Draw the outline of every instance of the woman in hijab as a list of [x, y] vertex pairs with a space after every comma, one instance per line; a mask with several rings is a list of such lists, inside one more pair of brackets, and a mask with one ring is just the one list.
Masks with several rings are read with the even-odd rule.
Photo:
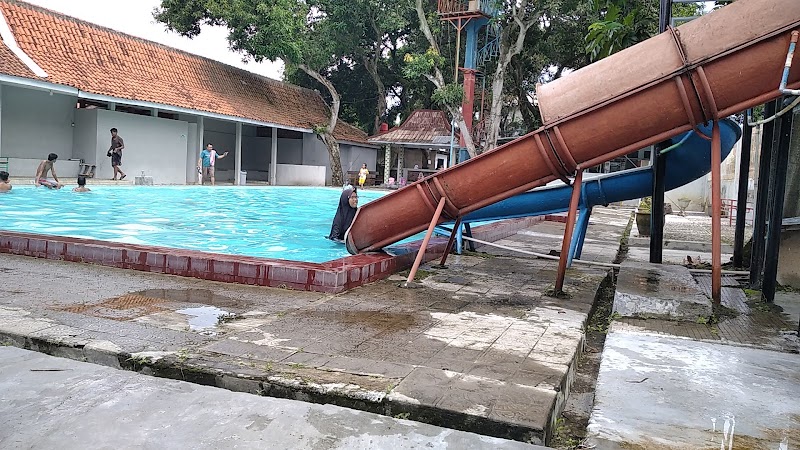
[[358, 199], [357, 189], [348, 187], [341, 194], [338, 207], [333, 221], [331, 231], [328, 239], [338, 241], [342, 241], [347, 230], [350, 226], [357, 211]]

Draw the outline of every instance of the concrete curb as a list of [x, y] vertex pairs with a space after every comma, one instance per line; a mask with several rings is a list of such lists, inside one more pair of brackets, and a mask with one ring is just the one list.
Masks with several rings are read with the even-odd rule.
[[[712, 252], [712, 247], [711, 242], [686, 241], [670, 240], [664, 240], [663, 244], [663, 248], [671, 250], [680, 250], [696, 252]], [[630, 236], [629, 239], [629, 245], [637, 247], [649, 247], [650, 237]], [[733, 246], [728, 244], [722, 244], [721, 249], [722, 253], [733, 253]]]
[[[525, 424], [506, 422], [420, 403], [415, 399], [392, 393], [386, 386], [383, 391], [362, 388], [363, 385], [375, 384], [376, 376], [349, 374], [352, 383], [337, 383], [323, 384], [311, 382], [302, 372], [293, 374], [290, 365], [276, 363], [271, 374], [243, 364], [247, 359], [227, 357], [223, 358], [215, 354], [213, 359], [201, 354], [181, 354], [177, 352], [145, 352], [131, 353], [123, 351], [113, 342], [98, 340], [83, 340], [78, 337], [57, 337], [53, 335], [42, 337], [24, 335], [0, 330], [0, 345], [9, 345], [46, 354], [135, 372], [162, 378], [173, 379], [222, 388], [230, 391], [323, 404], [329, 404], [466, 431], [539, 445], [549, 441], [569, 391], [575, 372], [575, 364], [582, 352], [584, 340], [582, 338], [568, 371], [562, 379], [551, 408], [546, 429], [538, 429]], [[395, 379], [393, 385], [397, 385], [400, 379]], [[384, 385], [387, 379], [379, 379]]]

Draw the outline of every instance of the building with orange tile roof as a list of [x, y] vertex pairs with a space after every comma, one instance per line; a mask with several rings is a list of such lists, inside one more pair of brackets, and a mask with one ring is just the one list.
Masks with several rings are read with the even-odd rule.
[[[52, 151], [58, 154], [62, 177], [82, 162], [96, 166], [98, 177], [110, 176], [112, 172], [106, 152], [110, 144], [109, 128], [115, 127], [125, 140], [124, 169], [133, 174], [144, 172], [160, 184], [180, 184], [196, 182], [195, 168], [198, 152], [207, 143], [213, 143], [216, 149], [230, 151], [231, 157], [218, 161], [218, 179], [239, 181], [236, 172], [247, 171], [247, 177], [279, 184], [319, 184], [320, 172], [329, 183], [331, 177], [327, 150], [311, 129], [328, 121], [329, 108], [318, 92], [260, 76], [231, 66], [15, 0], [0, 0], [0, 156], [8, 158], [12, 174], [26, 175], [36, 163]], [[345, 170], [365, 163], [374, 170], [377, 152], [363, 131], [340, 120], [334, 133], [341, 144], [342, 165]]]
[[402, 185], [433, 173], [440, 169], [455, 164], [454, 144], [458, 140], [444, 111], [420, 109], [412, 112], [406, 120], [399, 126], [390, 130], [386, 129], [368, 139], [371, 143], [383, 146], [385, 151], [384, 160], [395, 163], [384, 170], [384, 184], [391, 186], [390, 178], [394, 179], [396, 185]]

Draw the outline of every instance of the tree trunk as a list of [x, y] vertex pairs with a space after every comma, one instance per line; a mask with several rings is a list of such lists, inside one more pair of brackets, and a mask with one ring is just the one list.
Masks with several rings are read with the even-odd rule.
[[[458, 125], [466, 148], [471, 158], [477, 156], [475, 145], [471, 133], [466, 124], [462, 112], [458, 106], [449, 106], [448, 104], [447, 108], [451, 115]], [[420, 26], [430, 45], [439, 54], [439, 48], [428, 24], [424, 9], [423, 10], [422, 0], [416, 0], [415, 7], [420, 24]], [[439, 89], [443, 88], [446, 84], [443, 76], [438, 67], [434, 67], [434, 74], [425, 76]]]
[[373, 134], [379, 133], [381, 121], [387, 110], [386, 93], [386, 88], [378, 72], [378, 66], [383, 49], [383, 38], [384, 32], [379, 27], [375, 18], [375, 13], [381, 13], [370, 8], [369, 15], [370, 24], [377, 40], [372, 49], [372, 54], [364, 56], [364, 64], [376, 87], [377, 91], [376, 112], [374, 122]]
[[522, 51], [526, 35], [529, 28], [538, 21], [540, 14], [536, 14], [534, 18], [523, 20], [526, 14], [527, 6], [527, 0], [522, 0], [519, 7], [515, 7], [512, 13], [513, 22], [503, 28], [500, 38], [500, 52], [492, 83], [492, 98], [491, 107], [488, 118], [489, 122], [487, 126], [486, 151], [496, 147], [499, 134], [503, 101], [503, 93], [506, 71], [513, 58]]
[[378, 72], [376, 56], [379, 54], [376, 52], [372, 58], [368, 57], [364, 57], [364, 64], [367, 71], [370, 75], [374, 83], [377, 90], [377, 95], [376, 108], [374, 122], [373, 134], [377, 134], [380, 129], [380, 125], [383, 117], [386, 113], [387, 109], [386, 94], [386, 89]]
[[319, 137], [326, 146], [328, 150], [330, 160], [331, 176], [331, 184], [337, 187], [344, 186], [344, 175], [341, 163], [340, 149], [338, 142], [334, 136], [326, 132], [318, 134]]
[[298, 67], [328, 89], [332, 99], [330, 107], [330, 115], [328, 125], [315, 131], [317, 135], [325, 144], [328, 150], [332, 175], [331, 182], [333, 186], [343, 186], [344, 182], [339, 145], [334, 135], [334, 131], [337, 124], [341, 101], [340, 95], [332, 83], [318, 72], [303, 64], [299, 64]]

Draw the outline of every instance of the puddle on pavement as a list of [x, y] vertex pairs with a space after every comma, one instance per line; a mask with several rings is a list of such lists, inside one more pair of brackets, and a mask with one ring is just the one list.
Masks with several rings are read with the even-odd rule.
[[390, 333], [403, 331], [409, 329], [417, 323], [416, 317], [410, 314], [392, 313], [388, 313], [373, 311], [307, 311], [298, 313], [297, 316], [316, 319], [323, 323], [335, 322], [347, 325], [360, 325], [378, 329], [382, 332], [386, 332]]
[[645, 292], [658, 292], [661, 277], [659, 272], [651, 270], [647, 270], [647, 275], [637, 275], [637, 284], [642, 287]]
[[228, 297], [219, 295], [209, 290], [203, 289], [149, 289], [132, 293], [127, 295], [139, 295], [144, 297], [155, 298], [165, 302], [195, 303], [219, 307], [234, 307], [238, 303], [235, 299]]
[[[232, 298], [218, 295], [209, 290], [199, 289], [150, 289], [129, 293], [104, 300], [100, 303], [73, 305], [57, 308], [59, 310], [103, 318], [122, 321], [132, 320], [153, 314], [172, 310], [176, 306], [169, 303], [199, 304], [208, 306], [187, 308], [175, 311], [195, 318], [195, 325], [198, 329], [204, 329], [219, 322], [220, 317], [231, 317], [230, 313], [221, 309], [235, 307], [237, 302]], [[204, 325], [210, 321], [212, 325]]]
[[215, 335], [218, 324], [226, 319], [233, 316], [233, 314], [213, 306], [205, 306], [201, 307], [196, 307], [177, 310], [174, 312], [189, 316], [188, 321], [190, 330], [209, 335]]
[[635, 276], [637, 285], [641, 288], [643, 292], [647, 292], [654, 293], [659, 291], [664, 292], [670, 291], [675, 292], [688, 292], [690, 289], [683, 280], [677, 279], [669, 274], [665, 274], [655, 270], [647, 270], [645, 274], [636, 274]]

